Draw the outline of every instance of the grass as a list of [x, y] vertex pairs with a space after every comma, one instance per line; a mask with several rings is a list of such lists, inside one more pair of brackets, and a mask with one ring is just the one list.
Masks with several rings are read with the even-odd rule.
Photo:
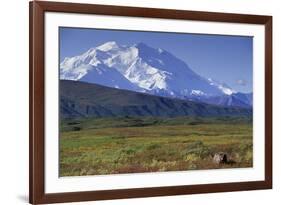
[[[77, 119], [75, 120], [65, 120], [61, 122], [60, 145], [60, 176], [70, 176], [93, 175], [146, 172], [167, 171], [194, 170], [205, 169], [252, 167], [252, 120], [245, 117], [204, 118], [190, 117], [166, 118], [142, 118], [126, 117], [124, 118]], [[219, 164], [213, 163], [212, 156], [219, 152], [226, 152], [233, 163]]]

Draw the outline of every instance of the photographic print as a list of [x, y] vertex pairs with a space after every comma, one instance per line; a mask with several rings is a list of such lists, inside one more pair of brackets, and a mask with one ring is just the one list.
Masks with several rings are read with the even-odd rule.
[[59, 176], [76, 176], [155, 172], [237, 168], [247, 168], [253, 165], [253, 38], [249, 36], [216, 35], [183, 33], [82, 28], [59, 27], [59, 117], [60, 121], [59, 146]]
[[29, 180], [29, 202], [33, 204], [42, 204], [147, 197], [268, 189], [272, 187], [272, 16], [165, 9], [40, 1], [30, 1], [29, 6]]

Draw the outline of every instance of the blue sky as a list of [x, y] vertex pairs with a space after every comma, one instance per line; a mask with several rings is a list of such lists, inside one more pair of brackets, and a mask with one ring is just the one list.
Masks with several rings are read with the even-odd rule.
[[177, 57], [185, 61], [193, 71], [206, 78], [212, 78], [225, 83], [237, 91], [244, 92], [252, 92], [252, 84], [253, 64], [252, 60], [253, 52], [253, 37], [239, 36], [209, 35], [169, 33], [157, 32], [142, 32], [132, 31], [110, 30], [87, 29], [79, 28], [60, 28], [60, 62], [66, 57], [71, 57], [82, 54], [91, 48], [102, 44], [108, 41], [115, 41], [119, 44], [124, 45], [132, 45], [136, 43], [142, 42], [152, 47], [165, 49]]

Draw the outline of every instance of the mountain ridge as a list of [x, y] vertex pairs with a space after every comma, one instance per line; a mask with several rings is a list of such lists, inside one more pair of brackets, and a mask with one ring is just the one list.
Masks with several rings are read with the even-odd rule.
[[61, 111], [60, 116], [63, 118], [88, 117], [92, 117], [141, 116], [159, 116], [164, 117], [187, 116], [235, 116], [239, 115], [248, 116], [252, 114], [252, 109], [237, 108], [233, 107], [231, 108], [184, 100], [158, 96], [154, 96], [149, 94], [113, 88], [84, 82], [64, 80], [60, 80], [60, 109]]

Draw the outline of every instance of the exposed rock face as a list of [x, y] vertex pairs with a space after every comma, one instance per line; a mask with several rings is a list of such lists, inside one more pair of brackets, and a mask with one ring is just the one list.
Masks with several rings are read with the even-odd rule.
[[216, 153], [213, 157], [213, 162], [217, 164], [223, 164], [228, 162], [228, 157], [227, 153], [219, 152], [220, 153]]

